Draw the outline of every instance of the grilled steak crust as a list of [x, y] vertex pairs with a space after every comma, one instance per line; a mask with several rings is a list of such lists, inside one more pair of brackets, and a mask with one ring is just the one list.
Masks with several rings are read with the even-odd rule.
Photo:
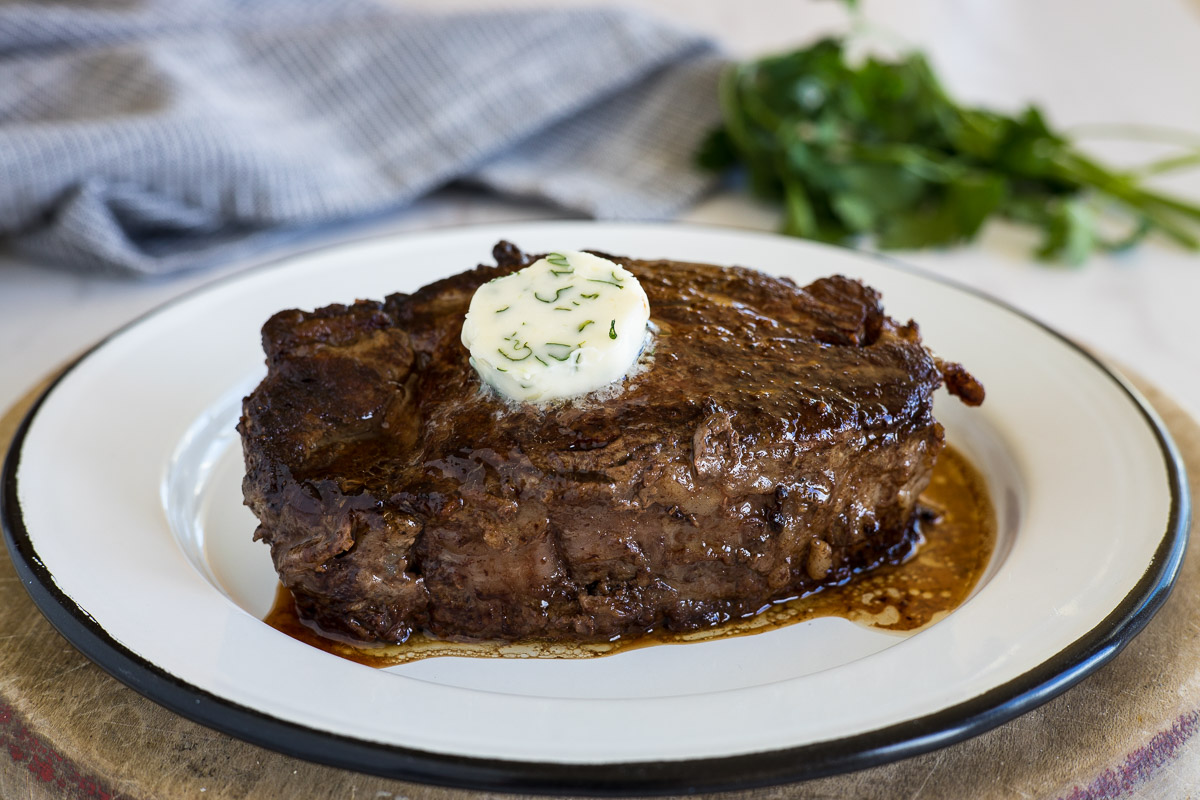
[[543, 406], [508, 402], [481, 384], [459, 339], [463, 317], [475, 288], [528, 262], [514, 246], [501, 242], [494, 251], [498, 266], [485, 266], [382, 301], [278, 312], [262, 328], [269, 375], [243, 402], [244, 498], [261, 523], [255, 535], [269, 544], [276, 569], [303, 616], [327, 632], [370, 642], [403, 642], [414, 630], [453, 640], [605, 640], [658, 628], [690, 630], [753, 613], [772, 601], [800, 595], [909, 552], [918, 495], [926, 486], [944, 435], [931, 413], [933, 391], [951, 374], [956, 393], [974, 405], [983, 390], [959, 365], [938, 363], [922, 345], [915, 323], [901, 325], [883, 314], [876, 291], [845, 277], [824, 278], [804, 287], [748, 269], [612, 257], [639, 278], [650, 299], [655, 334], [644, 369], [625, 380], [623, 391], [607, 400], [587, 398]]

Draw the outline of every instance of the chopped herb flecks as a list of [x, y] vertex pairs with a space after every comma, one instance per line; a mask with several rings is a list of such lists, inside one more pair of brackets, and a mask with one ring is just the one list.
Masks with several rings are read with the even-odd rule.
[[562, 293], [574, 287], [571, 284], [565, 287], [562, 287], [556, 290], [553, 298], [547, 299], [542, 298], [537, 292], [534, 292], [534, 297], [541, 302], [548, 303], [553, 303], [557, 301]]
[[547, 356], [560, 362], [564, 362], [568, 360], [574, 350], [571, 345], [557, 342], [548, 342], [545, 347], [549, 348], [554, 347], [563, 348], [567, 351], [561, 356], [551, 352], [546, 353]]
[[613, 280], [597, 279], [586, 279], [590, 282], [602, 283], [615, 286], [620, 289], [623, 289], [624, 287], [616, 273], [613, 271], [612, 276]]
[[617, 333], [615, 327], [615, 319], [613, 319], [610, 325], [609, 338], [614, 340], [617, 339]]
[[565, 255], [558, 253], [552, 253], [546, 256], [546, 261], [555, 267], [559, 267], [559, 269], [551, 269], [552, 274], [558, 276], [566, 274], [572, 274], [574, 271]]
[[594, 323], [594, 320], [587, 320], [578, 327], [578, 331], [581, 332], [589, 325]]
[[514, 362], [519, 362], [528, 359], [533, 353], [532, 349], [527, 346], [529, 345], [525, 345], [522, 347], [514, 347], [515, 350], [519, 350], [524, 349], [526, 354], [518, 358], [505, 352], [502, 348], [498, 348], [498, 352], [505, 358]]

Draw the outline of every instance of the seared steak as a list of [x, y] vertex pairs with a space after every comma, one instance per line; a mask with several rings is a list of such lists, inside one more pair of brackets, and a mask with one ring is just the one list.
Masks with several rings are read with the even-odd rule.
[[910, 551], [917, 500], [944, 440], [932, 414], [932, 394], [949, 374], [951, 389], [972, 405], [982, 400], [982, 388], [960, 366], [938, 362], [922, 344], [915, 323], [899, 324], [882, 313], [877, 292], [843, 276], [821, 279], [804, 288], [748, 269], [612, 257], [639, 278], [650, 299], [655, 335], [644, 364], [613, 397], [563, 401], [547, 406], [509, 402], [481, 384], [459, 339], [463, 317], [475, 288], [528, 262], [514, 246], [502, 242], [494, 251], [497, 262], [382, 301], [279, 312], [262, 329], [269, 374], [244, 402], [245, 499], [261, 523], [255, 535], [269, 544], [276, 569], [303, 616], [327, 632], [365, 641], [402, 642], [415, 630], [453, 640], [604, 640], [660, 628], [687, 630], [754, 613], [770, 602], [807, 593]]

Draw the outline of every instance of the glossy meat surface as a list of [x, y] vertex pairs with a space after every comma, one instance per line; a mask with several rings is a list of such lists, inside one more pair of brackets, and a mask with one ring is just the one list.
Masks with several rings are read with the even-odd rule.
[[269, 375], [245, 401], [241, 425], [247, 471], [243, 490], [284, 585], [291, 589], [301, 612], [326, 631], [365, 641], [400, 642], [416, 631], [459, 640], [597, 640], [638, 634], [657, 627], [686, 630], [753, 613], [767, 603], [805, 593], [908, 551], [916, 505], [943, 440], [932, 413], [932, 393], [951, 373], [963, 399], [982, 400], [982, 388], [956, 364], [941, 365], [922, 345], [915, 324], [899, 325], [884, 314], [875, 291], [845, 277], [824, 278], [804, 288], [745, 268], [615, 258], [639, 278], [649, 297], [655, 334], [639, 371], [613, 397], [565, 401], [549, 406], [509, 403], [481, 385], [458, 338], [473, 289], [526, 263], [518, 249], [503, 242], [494, 251], [498, 262], [383, 301], [278, 313], [262, 329]]

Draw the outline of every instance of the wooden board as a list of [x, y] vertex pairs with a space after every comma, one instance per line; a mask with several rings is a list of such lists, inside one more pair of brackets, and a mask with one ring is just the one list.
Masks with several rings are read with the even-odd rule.
[[[484, 795], [387, 780], [308, 763], [245, 743], [186, 720], [152, 703], [108, 676], [57, 635], [32, 604], [5, 553], [0, 556], [0, 798], [251, 798], [464, 800]], [[1194, 543], [1188, 551], [1177, 587], [1159, 615], [1115, 660], [1055, 700], [988, 733], [932, 753], [848, 775], [743, 793], [744, 798], [822, 798], [954, 800], [1014, 798], [1140, 798], [1158, 800], [1192, 797], [1200, 777], [1200, 550]], [[1177, 405], [1151, 387], [1139, 384], [1166, 422], [1186, 460], [1194, 496], [1200, 497], [1200, 427]], [[0, 419], [0, 442], [4, 450], [36, 390]]]

